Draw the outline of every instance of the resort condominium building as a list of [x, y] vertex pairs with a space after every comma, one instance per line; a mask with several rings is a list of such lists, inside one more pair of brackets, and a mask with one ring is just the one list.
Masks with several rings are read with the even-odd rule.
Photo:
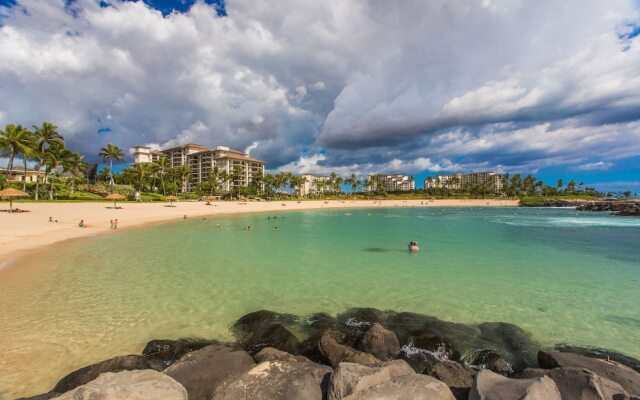
[[502, 191], [502, 175], [492, 172], [476, 172], [464, 174], [462, 173], [440, 175], [426, 178], [424, 182], [424, 189], [437, 188], [444, 188], [458, 190], [465, 188], [478, 187], [486, 186], [492, 188], [496, 193]]
[[[242, 152], [222, 146], [211, 148], [195, 144], [188, 144], [163, 150], [154, 150], [146, 146], [134, 146], [134, 163], [155, 162], [161, 157], [166, 157], [170, 168], [176, 168], [187, 164], [191, 171], [190, 180], [183, 185], [182, 191], [192, 191], [195, 186], [205, 181], [216, 166], [219, 172], [224, 171], [231, 175], [236, 170], [240, 173], [237, 180], [225, 182], [220, 186], [221, 190], [229, 192], [239, 187], [248, 186], [259, 176], [263, 177], [265, 163]], [[264, 185], [260, 181], [261, 188]]]
[[389, 175], [380, 174], [376, 175], [369, 175], [366, 181], [367, 182], [363, 189], [364, 192], [371, 192], [379, 190], [390, 191], [409, 191], [415, 189], [415, 183], [413, 177], [398, 174], [394, 175]]
[[308, 174], [303, 174], [302, 177], [306, 178], [305, 184], [301, 186], [300, 191], [300, 197], [306, 197], [310, 195], [316, 195], [331, 191], [332, 189], [329, 184], [331, 182], [331, 178], [328, 176], [323, 176]]

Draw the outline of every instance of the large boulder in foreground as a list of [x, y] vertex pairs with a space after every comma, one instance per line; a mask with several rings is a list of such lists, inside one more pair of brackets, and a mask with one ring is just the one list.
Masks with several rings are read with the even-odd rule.
[[281, 360], [279, 361], [266, 361], [241, 374], [219, 386], [212, 398], [219, 400], [253, 399], [258, 400], [287, 400], [291, 399], [308, 400], [323, 400], [323, 386], [333, 370], [330, 367], [307, 361], [291, 361]]
[[256, 365], [253, 358], [244, 350], [234, 346], [226, 345], [211, 345], [185, 355], [166, 369], [164, 373], [173, 378], [185, 387], [191, 400], [209, 400], [217, 388], [227, 379], [235, 375], [243, 373]]
[[397, 378], [355, 393], [343, 399], [347, 400], [455, 400], [454, 396], [447, 386], [443, 383], [430, 376], [414, 374], [412, 375], [405, 375]]
[[405, 375], [414, 375], [415, 373], [411, 367], [403, 360], [395, 360], [383, 364], [378, 367], [369, 367], [358, 364], [346, 362], [340, 363], [335, 370], [331, 377], [327, 396], [328, 400], [336, 400], [344, 398], [352, 394]]
[[159, 371], [163, 370], [187, 353], [195, 351], [212, 344], [218, 344], [219, 342], [215, 340], [198, 339], [190, 338], [181, 338], [183, 339], [173, 340], [158, 339], [149, 341], [146, 345], [142, 353], [151, 367]]
[[540, 351], [538, 354], [538, 362], [541, 368], [552, 369], [562, 367], [571, 367], [588, 369], [598, 375], [617, 383], [631, 395], [640, 396], [640, 374], [632, 369], [626, 366], [616, 362], [586, 357], [578, 354], [558, 352], [550, 352]]
[[470, 390], [477, 372], [470, 367], [453, 361], [443, 361], [437, 363], [428, 370], [427, 374], [446, 384], [451, 390], [456, 398], [459, 400], [467, 399]]
[[486, 369], [479, 372], [469, 394], [469, 400], [518, 400], [522, 399], [531, 400], [561, 400], [561, 395], [553, 380], [545, 376], [537, 378], [527, 379], [511, 379]]
[[115, 372], [144, 369], [149, 369], [150, 367], [144, 357], [137, 355], [129, 355], [125, 356], [119, 356], [87, 366], [72, 372], [60, 380], [53, 389], [52, 392], [63, 393], [85, 384], [97, 378], [100, 374], [108, 372]]
[[328, 329], [321, 331], [307, 340], [304, 345], [305, 351], [305, 355], [314, 361], [330, 365], [334, 368], [341, 362], [348, 362], [371, 366], [379, 365], [383, 363], [371, 354], [359, 351], [353, 348], [340, 343], [345, 337], [344, 333]]
[[268, 347], [263, 349], [259, 352], [253, 356], [254, 360], [257, 364], [268, 361], [297, 361], [301, 362], [310, 361], [309, 359], [303, 356], [299, 355], [293, 355], [279, 350], [271, 347]]
[[154, 370], [140, 370], [136, 371], [124, 371], [116, 373], [103, 373], [96, 379], [63, 394], [55, 399], [62, 400], [155, 400], [159, 399], [168, 400], [187, 400], [187, 391], [180, 384], [170, 377]]
[[373, 355], [380, 360], [385, 361], [395, 359], [400, 353], [400, 344], [397, 336], [394, 332], [387, 329], [378, 323], [374, 323], [369, 330], [364, 333], [357, 344], [357, 348], [362, 351]]

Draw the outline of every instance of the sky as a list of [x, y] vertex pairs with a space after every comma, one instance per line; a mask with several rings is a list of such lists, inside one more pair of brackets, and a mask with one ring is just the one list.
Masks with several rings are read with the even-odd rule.
[[111, 142], [125, 149], [140, 144], [164, 147], [193, 142], [209, 146], [226, 145], [265, 160], [269, 169], [327, 174], [332, 171], [342, 174], [399, 173], [414, 175], [419, 187], [425, 176], [448, 172], [489, 170], [512, 173], [532, 173], [550, 183], [559, 178], [573, 178], [604, 190], [640, 190], [640, 1], [634, 0], [406, 0], [399, 2], [376, 0], [289, 0], [267, 1], [235, 0], [0, 0], [0, 127], [12, 122], [30, 126], [45, 120], [56, 123], [70, 147], [95, 161], [99, 147]]

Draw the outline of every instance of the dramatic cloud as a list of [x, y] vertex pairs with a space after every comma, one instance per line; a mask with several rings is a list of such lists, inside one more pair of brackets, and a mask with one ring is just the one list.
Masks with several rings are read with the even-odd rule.
[[73, 147], [91, 156], [108, 141], [126, 147], [141, 144], [164, 146], [193, 142], [245, 149], [266, 160], [270, 168], [314, 172], [408, 172], [494, 168], [503, 171], [534, 171], [545, 166], [568, 165], [585, 170], [603, 170], [616, 160], [640, 155], [640, 46], [636, 31], [640, 17], [635, 0], [502, 0], [317, 1], [283, 0], [276, 2], [226, 0], [226, 16], [220, 16], [219, 7], [198, 0], [187, 12], [164, 15], [141, 2], [108, 1], [109, 7], [96, 0], [18, 0], [13, 7], [0, 7], [0, 125], [12, 122], [30, 125], [47, 119], [56, 123]]
[[613, 166], [613, 163], [600, 161], [598, 162], [584, 164], [579, 166], [578, 169], [585, 171], [591, 171], [598, 170], [605, 171], [609, 169]]

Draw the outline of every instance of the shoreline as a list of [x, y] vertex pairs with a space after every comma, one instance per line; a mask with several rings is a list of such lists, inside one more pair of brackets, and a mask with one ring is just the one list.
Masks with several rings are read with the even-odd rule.
[[[47, 203], [23, 203], [20, 207], [28, 211], [24, 213], [0, 213], [0, 226], [9, 227], [0, 232], [0, 271], [10, 266], [15, 260], [52, 245], [65, 241], [111, 233], [134, 228], [140, 228], [160, 223], [175, 222], [181, 220], [185, 214], [190, 218], [265, 212], [294, 211], [326, 209], [416, 207], [516, 207], [520, 203], [516, 200], [471, 199], [465, 200], [348, 200], [310, 201], [234, 202], [212, 202], [210, 207], [203, 202], [177, 202], [174, 207], [166, 207], [166, 203], [122, 203], [122, 209], [116, 210], [109, 208], [111, 204], [107, 202]], [[110, 220], [117, 218], [119, 223], [116, 231], [110, 229]], [[88, 227], [84, 228], [78, 227], [79, 220], [84, 220]], [[48, 222], [50, 217], [60, 222]]]

